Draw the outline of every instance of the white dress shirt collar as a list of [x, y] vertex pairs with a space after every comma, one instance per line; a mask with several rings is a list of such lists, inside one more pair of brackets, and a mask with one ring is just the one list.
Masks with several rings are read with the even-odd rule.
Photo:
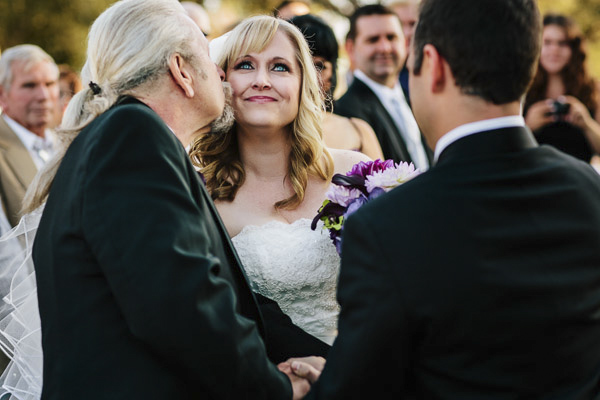
[[367, 85], [376, 95], [379, 99], [398, 98], [403, 98], [406, 102], [406, 100], [401, 87], [398, 80], [393, 88], [381, 84], [375, 81], [368, 77], [365, 73], [358, 69], [354, 71], [355, 78], [357, 78]]
[[396, 125], [399, 132], [416, 167], [425, 172], [429, 166], [428, 158], [422, 143], [420, 130], [400, 85], [398, 79], [393, 89], [370, 79], [361, 69], [354, 72], [356, 80], [358, 79], [368, 86], [378, 98]]
[[523, 117], [519, 115], [512, 115], [514, 116], [509, 116], [483, 120], [465, 124], [453, 129], [442, 136], [438, 141], [435, 148], [434, 157], [434, 162], [437, 162], [440, 155], [449, 145], [462, 138], [480, 132], [493, 130], [512, 127], [525, 127], [525, 122]]

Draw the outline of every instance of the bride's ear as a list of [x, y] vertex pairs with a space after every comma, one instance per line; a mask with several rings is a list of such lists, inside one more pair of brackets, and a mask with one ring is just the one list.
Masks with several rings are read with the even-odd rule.
[[195, 93], [193, 83], [194, 76], [192, 66], [178, 53], [173, 53], [170, 58], [168, 65], [170, 73], [176, 85], [178, 85], [187, 97], [192, 98]]

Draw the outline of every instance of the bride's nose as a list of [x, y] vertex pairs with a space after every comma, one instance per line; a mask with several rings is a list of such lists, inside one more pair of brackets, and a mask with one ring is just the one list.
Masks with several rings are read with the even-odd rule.
[[255, 74], [254, 79], [252, 86], [255, 89], [259, 90], [263, 90], [271, 88], [271, 85], [268, 72], [265, 68], [261, 68], [257, 69]]

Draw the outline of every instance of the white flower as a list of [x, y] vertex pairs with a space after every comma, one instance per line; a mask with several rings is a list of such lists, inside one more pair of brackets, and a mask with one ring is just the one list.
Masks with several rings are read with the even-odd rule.
[[382, 171], [375, 172], [368, 176], [367, 176], [365, 184], [367, 190], [370, 194], [375, 188], [381, 188], [387, 192], [407, 181], [419, 174], [419, 170], [415, 168], [412, 163], [401, 162], [396, 164], [394, 168], [388, 168]]
[[358, 189], [344, 187], [332, 184], [328, 190], [326, 194], [327, 199], [344, 207], [347, 207], [350, 202], [356, 198], [360, 197], [361, 193]]

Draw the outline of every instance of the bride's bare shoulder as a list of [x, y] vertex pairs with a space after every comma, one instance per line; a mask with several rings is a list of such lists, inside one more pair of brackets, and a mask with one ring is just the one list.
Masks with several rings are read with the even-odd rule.
[[372, 161], [369, 157], [358, 151], [336, 149], [328, 148], [328, 152], [329, 151], [333, 159], [334, 165], [334, 169], [335, 173], [340, 173], [344, 174], [352, 169], [353, 165], [359, 162], [364, 161], [362, 162]]

